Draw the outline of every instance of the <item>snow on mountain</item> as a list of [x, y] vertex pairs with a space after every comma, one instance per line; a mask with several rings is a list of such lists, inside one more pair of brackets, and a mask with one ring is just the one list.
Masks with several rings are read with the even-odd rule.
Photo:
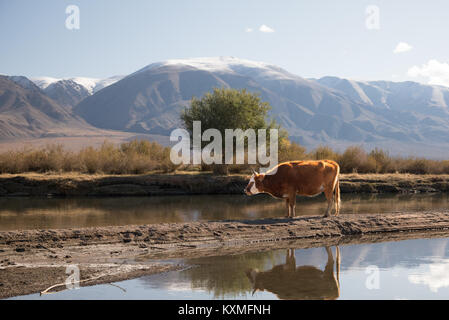
[[69, 109], [91, 94], [88, 91], [83, 85], [79, 84], [72, 80], [61, 80], [51, 84], [43, 90], [47, 95], [57, 102], [62, 106]]
[[116, 75], [118, 76], [113, 76], [105, 79], [101, 79], [97, 81], [95, 86], [93, 89], [93, 93], [97, 92], [102, 89], [115, 83], [125, 77], [121, 75]]
[[372, 101], [360, 86], [361, 84], [366, 85], [366, 82], [360, 82], [348, 79], [339, 79], [341, 78], [327, 76], [317, 80], [316, 81], [321, 84], [334, 89], [340, 90], [345, 93], [352, 98], [359, 100], [369, 105], [373, 105]]
[[98, 130], [89, 125], [82, 119], [74, 115], [68, 110], [64, 108], [48, 96], [40, 89], [25, 77], [16, 77], [0, 76], [0, 139], [32, 137], [69, 136], [79, 134], [83, 135], [89, 132], [97, 132]]
[[412, 112], [426, 116], [433, 115], [437, 117], [447, 117], [449, 101], [449, 88], [437, 85], [426, 85], [410, 81], [402, 82], [380, 81], [357, 81], [328, 76], [316, 80], [317, 83], [342, 92], [353, 99], [372, 105], [388, 109], [405, 112]]
[[205, 58], [176, 59], [168, 60], [151, 64], [133, 73], [132, 75], [167, 66], [187, 66], [196, 69], [217, 73], [235, 73], [255, 76], [257, 74], [258, 77], [264, 77], [272, 79], [297, 79], [299, 77], [288, 72], [280, 67], [262, 62], [251, 61], [249, 60], [232, 57], [203, 57]]
[[32, 90], [37, 89], [36, 85], [32, 81], [27, 78], [23, 76], [6, 76], [8, 79], [14, 82], [23, 88]]
[[115, 76], [103, 79], [84, 77], [76, 77], [63, 79], [50, 77], [38, 77], [30, 78], [36, 85], [42, 89], [45, 89], [52, 84], [62, 80], [70, 80], [84, 87], [89, 93], [89, 94], [93, 94], [107, 86], [111, 85], [124, 77], [120, 75]]
[[28, 78], [32, 81], [40, 88], [43, 89], [47, 88], [49, 85], [53, 83], [61, 80], [61, 79], [49, 77], [31, 77], [33, 78]]

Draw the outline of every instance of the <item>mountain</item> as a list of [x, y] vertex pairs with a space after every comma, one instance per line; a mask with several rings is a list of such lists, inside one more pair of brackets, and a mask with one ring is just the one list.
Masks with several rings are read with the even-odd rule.
[[[332, 77], [324, 77], [315, 81], [318, 83], [339, 91], [345, 94], [355, 101], [363, 102], [369, 106], [377, 108], [379, 113], [396, 124], [397, 133], [387, 133], [383, 136], [402, 141], [441, 143], [449, 143], [449, 88], [435, 85], [425, 85], [414, 82], [365, 81], [356, 81]], [[382, 127], [377, 129], [382, 131]]]
[[344, 94], [290, 73], [276, 66], [228, 57], [184, 60], [173, 60], [149, 65], [85, 99], [74, 108], [74, 112], [93, 125], [102, 128], [147, 133], [168, 134], [175, 128], [180, 126], [179, 113], [182, 108], [188, 105], [193, 96], [199, 97], [216, 87], [245, 88], [251, 91], [260, 93], [262, 99], [270, 102], [273, 108], [271, 113], [290, 134], [305, 143], [309, 141], [324, 139], [330, 135], [360, 142], [360, 129], [349, 122], [364, 115], [376, 119], [376, 113], [363, 109], [363, 105], [348, 98]]
[[124, 77], [122, 76], [114, 76], [105, 79], [101, 79], [82, 77], [77, 77], [66, 79], [60, 79], [49, 77], [44, 77], [32, 78], [32, 82], [45, 92], [50, 97], [64, 107], [70, 109], [85, 98], [110, 85], [118, 81]]
[[0, 136], [2, 139], [24, 137], [37, 137], [60, 136], [74, 135], [84, 132], [95, 131], [96, 129], [89, 125], [82, 119], [70, 113], [49, 97], [38, 87], [31, 81], [24, 77], [16, 77], [0, 76]]
[[39, 89], [32, 81], [27, 78], [23, 76], [6, 76], [7, 79], [12, 81], [19, 85], [20, 86], [26, 89], [34, 90], [38, 90]]
[[50, 84], [43, 90], [45, 93], [47, 95], [57, 102], [62, 106], [66, 108], [70, 108], [74, 106], [78, 103], [85, 98], [90, 95], [90, 92], [83, 86], [77, 83], [72, 80], [60, 80]]
[[[101, 80], [89, 78], [75, 78], [64, 80], [49, 78], [33, 79], [34, 83], [42, 88], [48, 96], [59, 102], [69, 114], [78, 119], [83, 119], [94, 127], [144, 135], [151, 134], [168, 136], [172, 130], [181, 126], [179, 118], [180, 111], [188, 105], [193, 96], [200, 97], [216, 87], [247, 89], [258, 94], [273, 107], [270, 113], [289, 133], [291, 139], [309, 148], [321, 145], [327, 145], [340, 150], [350, 145], [361, 145], [367, 149], [379, 147], [389, 150], [392, 154], [412, 155], [439, 158], [449, 156], [449, 87], [426, 85], [413, 82], [359, 81], [330, 77], [318, 79], [304, 79], [274, 65], [229, 57], [215, 57], [164, 61], [151, 64], [125, 77], [119, 76]], [[26, 80], [17, 78], [16, 83], [31, 86]], [[77, 92], [77, 85], [85, 89]]]
[[113, 76], [108, 78], [102, 79], [83, 77], [76, 77], [65, 79], [61, 79], [49, 77], [35, 77], [31, 79], [37, 86], [43, 90], [47, 89], [51, 85], [58, 82], [65, 80], [66, 81], [72, 81], [77, 84], [83, 87], [90, 95], [95, 93], [100, 90], [118, 81], [124, 77], [120, 75], [116, 75], [118, 76]]
[[[289, 132], [290, 138], [310, 148], [324, 143], [339, 148], [355, 144], [363, 144], [368, 146], [379, 145], [388, 148], [407, 147], [411, 152], [413, 146], [428, 147], [428, 133], [432, 132], [433, 136], [440, 136], [438, 142], [447, 143], [444, 133], [449, 132], [445, 122], [439, 122], [431, 115], [427, 118], [419, 116], [413, 116], [407, 106], [399, 107], [407, 95], [407, 90], [395, 92], [389, 99], [395, 101], [395, 109], [380, 103], [384, 98], [367, 88], [366, 92], [357, 86], [351, 85], [352, 91], [343, 89], [339, 86], [332, 87], [328, 81], [316, 81], [304, 79], [278, 67], [268, 64], [228, 57], [180, 60], [171, 60], [151, 64], [139, 70], [108, 87], [85, 99], [74, 108], [74, 112], [91, 124], [100, 128], [167, 135], [175, 128], [180, 126], [179, 113], [189, 102], [193, 96], [199, 97], [216, 87], [246, 88], [250, 91], [259, 93], [262, 99], [269, 102], [272, 106], [271, 115]], [[420, 108], [420, 96], [412, 95], [413, 107]], [[444, 108], [433, 108], [432, 115], [446, 113]], [[416, 122], [422, 125], [417, 129], [410, 125]], [[414, 90], [413, 86], [406, 84], [410, 90]], [[432, 122], [436, 127], [428, 127]]]

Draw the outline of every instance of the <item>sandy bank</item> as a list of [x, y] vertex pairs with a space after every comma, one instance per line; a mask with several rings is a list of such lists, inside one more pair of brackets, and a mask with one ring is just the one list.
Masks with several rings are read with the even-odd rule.
[[[0, 175], [0, 196], [141, 196], [164, 195], [213, 194], [242, 194], [244, 188], [247, 184], [249, 177], [244, 175], [218, 176], [207, 174], [160, 174], [138, 175], [93, 175], [71, 174], [31, 174], [10, 175], [8, 174]], [[342, 174], [340, 183], [341, 193], [406, 193], [429, 192], [449, 192], [449, 175], [421, 175], [399, 174]]]
[[[47, 279], [45, 275], [51, 273], [48, 268], [59, 268], [58, 277], [65, 276], [64, 267], [71, 264], [77, 264], [82, 271], [94, 267], [93, 271], [87, 271], [84, 276], [88, 277], [98, 273], [97, 269], [108, 270], [115, 277], [104, 278], [104, 282], [135, 277], [146, 272], [151, 273], [178, 268], [179, 266], [155, 262], [155, 259], [194, 257], [229, 254], [288, 247], [305, 248], [329, 245], [338, 245], [399, 240], [428, 237], [449, 237], [449, 211], [437, 211], [439, 212], [374, 214], [343, 215], [338, 217], [325, 218], [319, 217], [303, 217], [292, 219], [271, 219], [238, 221], [198, 222], [74, 229], [42, 230], [0, 232], [0, 297], [4, 297], [39, 291], [47, 288], [49, 282], [57, 282], [58, 278]], [[18, 272], [35, 274], [27, 280], [17, 278]]]

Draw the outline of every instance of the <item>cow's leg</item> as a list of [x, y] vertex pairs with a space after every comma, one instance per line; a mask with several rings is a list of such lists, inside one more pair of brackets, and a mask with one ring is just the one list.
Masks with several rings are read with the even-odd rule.
[[290, 218], [295, 216], [295, 212], [296, 196], [295, 192], [293, 190], [288, 192], [286, 200], [286, 204], [288, 211], [288, 217], [290, 217]]
[[288, 249], [286, 258], [286, 262], [284, 266], [284, 270], [288, 270], [294, 272], [296, 268], [296, 262], [294, 253], [294, 249]]
[[333, 194], [331, 189], [330, 188], [326, 188], [324, 193], [327, 200], [328, 206], [326, 212], [324, 216], [327, 217], [329, 217], [332, 209], [333, 201]]
[[290, 217], [290, 209], [289, 198], [286, 198], [285, 201], [287, 210], [287, 214], [286, 217]]
[[290, 199], [291, 217], [295, 217], [296, 201], [296, 192], [292, 191], [289, 196]]

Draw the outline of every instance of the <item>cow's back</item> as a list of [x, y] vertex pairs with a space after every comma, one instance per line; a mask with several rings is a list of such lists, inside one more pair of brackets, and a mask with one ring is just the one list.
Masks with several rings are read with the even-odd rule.
[[298, 193], [306, 195], [314, 195], [323, 191], [327, 184], [332, 184], [338, 167], [337, 163], [331, 160], [321, 160], [317, 161], [292, 161], [280, 164], [278, 168], [279, 178], [290, 186], [294, 186]]

